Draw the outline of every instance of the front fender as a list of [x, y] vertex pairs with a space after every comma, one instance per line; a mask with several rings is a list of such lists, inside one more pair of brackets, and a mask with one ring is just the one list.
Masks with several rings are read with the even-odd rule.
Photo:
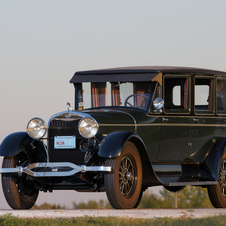
[[40, 161], [46, 161], [47, 157], [43, 142], [41, 141], [32, 139], [26, 132], [18, 132], [8, 135], [2, 142], [0, 148], [0, 156], [4, 156], [9, 157], [17, 155], [19, 152], [24, 151], [28, 156], [31, 162]]
[[133, 137], [139, 137], [140, 141], [141, 139], [139, 136], [132, 132], [128, 131], [116, 131], [118, 132], [113, 132], [111, 133], [103, 140], [101, 145], [99, 149], [98, 155], [105, 158], [113, 158], [121, 155], [122, 152], [127, 141]]
[[2, 141], [0, 148], [0, 156], [8, 156], [6, 157], [14, 156], [20, 152], [22, 147], [23, 146], [21, 145], [26, 146], [34, 140], [25, 132], [17, 132], [9, 135]]
[[111, 133], [103, 140], [98, 152], [99, 156], [106, 158], [113, 158], [121, 155], [122, 152], [127, 141], [129, 141], [135, 144], [138, 149], [139, 150], [142, 162], [143, 174], [143, 186], [150, 187], [148, 186], [157, 185], [161, 185], [161, 182], [156, 175], [149, 159], [145, 145], [140, 137], [136, 134], [132, 132], [126, 131], [119, 131]]

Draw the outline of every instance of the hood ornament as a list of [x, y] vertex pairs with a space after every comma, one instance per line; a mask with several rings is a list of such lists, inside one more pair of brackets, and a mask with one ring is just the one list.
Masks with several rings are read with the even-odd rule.
[[73, 110], [70, 103], [68, 101], [66, 105], [68, 106], [67, 109], [68, 111], [72, 111]]

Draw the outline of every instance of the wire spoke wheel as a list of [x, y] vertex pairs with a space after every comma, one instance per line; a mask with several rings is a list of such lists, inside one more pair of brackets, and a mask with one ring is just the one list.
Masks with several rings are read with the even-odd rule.
[[129, 142], [127, 142], [125, 146], [121, 155], [115, 158], [109, 159], [106, 160], [106, 166], [112, 166], [112, 172], [106, 173], [104, 178], [105, 184], [105, 188], [107, 195], [109, 201], [113, 208], [120, 209], [125, 209], [136, 208], [139, 204], [143, 193], [142, 188], [142, 167], [140, 155], [135, 145]]
[[127, 156], [122, 159], [119, 171], [119, 175], [120, 189], [123, 196], [127, 197], [129, 196], [131, 192], [134, 187], [136, 176], [136, 169], [132, 161], [129, 156]]
[[226, 159], [224, 156], [221, 162], [219, 176], [219, 184], [215, 185], [208, 186], [208, 192], [210, 200], [212, 204], [215, 208], [226, 208]]
[[223, 196], [226, 198], [226, 160], [224, 160], [221, 162], [220, 175], [220, 184], [219, 182], [221, 190]]

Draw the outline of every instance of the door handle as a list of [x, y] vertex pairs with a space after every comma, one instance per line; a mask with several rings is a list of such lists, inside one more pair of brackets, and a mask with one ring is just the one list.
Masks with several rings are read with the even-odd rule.
[[199, 122], [199, 119], [195, 118], [193, 118], [192, 121], [195, 122]]
[[166, 118], [162, 118], [163, 123], [164, 122], [169, 120]]

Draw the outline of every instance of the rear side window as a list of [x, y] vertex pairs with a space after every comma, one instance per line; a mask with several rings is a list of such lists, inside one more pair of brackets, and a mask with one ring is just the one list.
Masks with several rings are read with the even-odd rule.
[[216, 94], [217, 108], [217, 113], [220, 114], [226, 114], [226, 79], [221, 78], [217, 78]]
[[213, 114], [214, 112], [214, 78], [199, 77], [195, 77], [195, 113], [198, 114]]
[[186, 76], [176, 77], [165, 76], [164, 81], [165, 85], [164, 86], [164, 99], [165, 103], [164, 105], [164, 109], [166, 113], [189, 113], [190, 111], [190, 98], [189, 100], [190, 92], [190, 78]]

